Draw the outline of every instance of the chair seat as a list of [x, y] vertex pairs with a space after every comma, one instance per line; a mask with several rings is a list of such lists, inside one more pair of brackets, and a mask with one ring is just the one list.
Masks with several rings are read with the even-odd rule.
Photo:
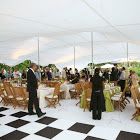
[[121, 95], [123, 93], [121, 92], [116, 92], [115, 95]]
[[89, 102], [92, 100], [89, 98], [85, 99]]
[[140, 108], [140, 103], [137, 103], [136, 106], [138, 108]]
[[47, 95], [46, 97], [51, 99], [54, 98], [55, 98], [55, 99], [59, 97], [56, 95], [55, 96], [51, 95]]
[[116, 94], [113, 96], [118, 97], [119, 97], [120, 99], [121, 95], [122, 94]]
[[60, 90], [60, 93], [64, 92], [64, 90]]
[[14, 98], [12, 95], [7, 97], [11, 99]]
[[75, 89], [71, 89], [70, 92], [76, 92], [76, 90]]
[[120, 99], [120, 97], [118, 96], [114, 96], [110, 98], [114, 101], [119, 101]]
[[24, 100], [24, 98], [20, 97], [15, 98], [19, 101]]

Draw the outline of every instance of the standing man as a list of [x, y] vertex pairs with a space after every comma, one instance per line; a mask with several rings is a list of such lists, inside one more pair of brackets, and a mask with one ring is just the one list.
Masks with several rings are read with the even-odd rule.
[[126, 71], [124, 70], [126, 70], [124, 66], [121, 70], [121, 71], [118, 84], [120, 85], [121, 89], [122, 93], [123, 92], [125, 88], [126, 78]]
[[[35, 73], [37, 69], [37, 65], [35, 63], [31, 63], [30, 68], [27, 73], [27, 91], [29, 92], [29, 96], [28, 109], [29, 115], [33, 115], [37, 114], [39, 118], [40, 117], [41, 117], [47, 113], [42, 113], [41, 109], [39, 107], [39, 102], [37, 97], [37, 93], [38, 85], [37, 79], [35, 75]], [[36, 113], [33, 112], [33, 106], [35, 106]]]

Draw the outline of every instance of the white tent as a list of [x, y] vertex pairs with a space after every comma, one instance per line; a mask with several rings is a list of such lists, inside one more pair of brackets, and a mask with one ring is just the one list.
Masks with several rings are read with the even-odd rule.
[[[97, 63], [113, 61], [124, 59], [126, 59], [129, 55], [129, 59], [134, 60], [140, 60], [140, 54], [139, 56], [140, 48], [140, 10], [139, 6], [140, 4], [140, 0], [70, 0], [0, 0], [0, 62], [12, 65], [16, 64], [26, 59], [30, 59], [36, 62], [38, 61], [38, 35], [40, 42], [40, 64], [45, 65], [51, 63], [55, 63], [59, 67], [69, 66], [70, 68], [73, 64], [73, 47], [75, 46], [76, 67], [80, 68], [85, 67], [87, 63], [91, 62], [91, 32], [93, 32], [93, 57], [94, 63]], [[127, 52], [127, 41], [128, 43], [128, 55]]]
[[112, 64], [106, 64], [102, 66], [101, 67], [101, 68], [106, 69], [107, 68], [111, 68], [115, 66]]

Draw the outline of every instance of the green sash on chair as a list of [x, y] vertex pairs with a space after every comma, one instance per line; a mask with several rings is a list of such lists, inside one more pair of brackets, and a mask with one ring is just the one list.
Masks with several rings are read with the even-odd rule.
[[111, 94], [109, 90], [104, 90], [104, 96], [105, 100], [106, 112], [113, 112], [114, 110], [113, 103], [112, 105], [111, 98]]

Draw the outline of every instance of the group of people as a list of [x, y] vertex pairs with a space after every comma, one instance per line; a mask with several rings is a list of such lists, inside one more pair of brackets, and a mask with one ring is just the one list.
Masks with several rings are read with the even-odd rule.
[[112, 82], [121, 87], [121, 91], [123, 92], [125, 88], [126, 83], [126, 79], [129, 83], [127, 84], [131, 85], [132, 84], [137, 85], [139, 81], [138, 75], [134, 72], [135, 71], [130, 70], [129, 74], [125, 67], [118, 68], [116, 64], [110, 71], [110, 69], [106, 69], [96, 68], [94, 71], [94, 73], [93, 77], [87, 69], [85, 69], [80, 72], [79, 73], [77, 69], [75, 69], [75, 74], [72, 73], [72, 69], [70, 67], [69, 71], [67, 68], [62, 69], [65, 71], [63, 71], [65, 78], [72, 83], [76, 83], [82, 80], [83, 81], [90, 81], [92, 84], [92, 93], [90, 107], [90, 112], [92, 109], [93, 119], [98, 120], [102, 119], [101, 118], [101, 113], [105, 111], [105, 102], [103, 92], [104, 86], [104, 82]]
[[[100, 120], [103, 112], [105, 111], [105, 102], [103, 92], [104, 86], [104, 82], [107, 81], [107, 82], [111, 81], [120, 86], [122, 91], [124, 90], [126, 80], [128, 80], [130, 85], [133, 84], [138, 84], [139, 80], [138, 76], [135, 72], [131, 70], [129, 76], [127, 76], [125, 67], [120, 68], [119, 70], [117, 66], [114, 66], [111, 71], [108, 69], [103, 70], [99, 68], [94, 69], [94, 73], [95, 74], [91, 75], [87, 68], [83, 69], [80, 73], [76, 68], [73, 73], [72, 68], [68, 69], [67, 67], [63, 69], [61, 74], [61, 78], [66, 80], [73, 84], [83, 81], [85, 82], [88, 81], [92, 83], [92, 91], [90, 107], [90, 111], [92, 111], [92, 116], [94, 120]], [[10, 78], [18, 78], [20, 77], [24, 79], [27, 79], [27, 89], [29, 93], [29, 97], [28, 108], [29, 115], [33, 115], [37, 114], [39, 118], [40, 117], [42, 116], [46, 113], [43, 113], [39, 107], [39, 102], [37, 96], [38, 82], [41, 78], [42, 79], [52, 80], [52, 73], [50, 69], [51, 68], [46, 67], [40, 72], [38, 67], [35, 63], [31, 63], [31, 64], [27, 71], [23, 71], [21, 74], [16, 68], [12, 73], [10, 69], [7, 73], [4, 69], [1, 70], [0, 77], [1, 79]], [[33, 112], [33, 106], [35, 106], [36, 112], [37, 113]], [[60, 75], [57, 76], [60, 78]]]
[[72, 72], [72, 68], [69, 68], [69, 70], [67, 67], [63, 68], [62, 73], [62, 79], [68, 79], [66, 80], [73, 84], [77, 83], [81, 80], [90, 81], [90, 79], [92, 76], [90, 74], [89, 70], [86, 68], [79, 72], [78, 69], [75, 68], [74, 72], [73, 70]]
[[[10, 69], [6, 71], [3, 67], [0, 72], [0, 78], [1, 80], [8, 79], [8, 80], [12, 79], [16, 79], [20, 78], [23, 79], [27, 79], [27, 73], [29, 69], [28, 67], [26, 70], [19, 71], [16, 67], [13, 71]], [[43, 70], [40, 70], [38, 66], [37, 65], [37, 69], [35, 73], [37, 80], [40, 81], [40, 80], [46, 78], [44, 79], [51, 80], [52, 80], [53, 76], [52, 78], [52, 73], [49, 67], [44, 67]]]
[[15, 68], [13, 72], [12, 71], [10, 68], [7, 72], [4, 68], [2, 68], [0, 74], [0, 76], [1, 80], [8, 79], [16, 78], [14, 79], [19, 78], [23, 77], [22, 76], [22, 73], [17, 70], [19, 69]]
[[115, 68], [114, 66], [111, 71], [109, 69], [105, 69], [103, 73], [103, 77], [104, 79], [115, 83], [115, 85], [119, 85], [121, 87], [121, 91], [123, 92], [126, 84], [126, 80], [128, 80], [129, 83], [127, 84], [132, 85], [130, 84], [138, 85], [139, 79], [139, 78], [135, 71], [131, 70], [128, 72], [125, 67], [119, 68], [118, 68], [116, 64]]

